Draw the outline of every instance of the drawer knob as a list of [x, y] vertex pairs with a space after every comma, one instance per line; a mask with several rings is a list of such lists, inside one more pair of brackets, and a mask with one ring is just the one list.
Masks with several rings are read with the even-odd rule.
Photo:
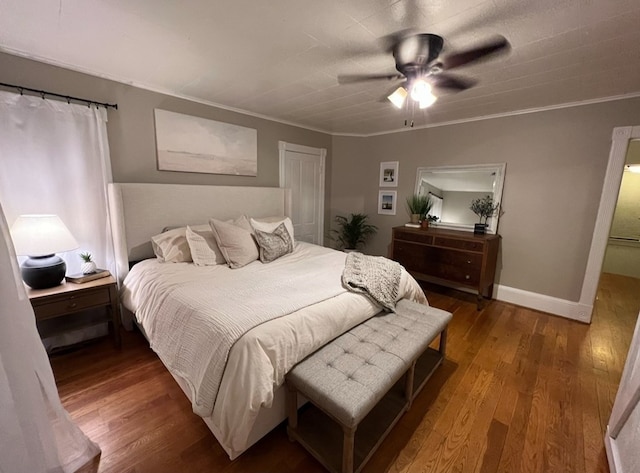
[[69, 308], [73, 309], [74, 308], [78, 305], [76, 304], [78, 303], [74, 302], [70, 304], [69, 303]]
[[470, 275], [465, 275], [465, 279], [468, 280], [470, 279]]
[[467, 263], [470, 264], [471, 264], [471, 260], [468, 260]]

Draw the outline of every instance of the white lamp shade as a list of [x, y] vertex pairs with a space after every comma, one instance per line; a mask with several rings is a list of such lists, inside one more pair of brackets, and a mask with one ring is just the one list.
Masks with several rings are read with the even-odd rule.
[[10, 231], [17, 255], [36, 256], [42, 256], [69, 251], [79, 247], [77, 242], [60, 218], [56, 215], [48, 214], [49, 215], [40, 214], [38, 215], [20, 215], [12, 226]]
[[393, 102], [393, 105], [400, 109], [403, 105], [408, 94], [406, 89], [402, 87], [398, 87], [392, 94], [387, 97], [389, 101]]

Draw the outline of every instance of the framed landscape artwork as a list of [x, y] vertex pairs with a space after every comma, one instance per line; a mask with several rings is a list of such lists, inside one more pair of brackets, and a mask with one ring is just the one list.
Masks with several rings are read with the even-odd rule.
[[257, 176], [257, 130], [240, 126], [163, 110], [155, 109], [155, 120], [158, 169], [164, 171], [173, 171], [249, 176]]
[[397, 191], [379, 191], [378, 208], [378, 214], [389, 215], [396, 215], [397, 195]]
[[398, 160], [393, 162], [380, 162], [380, 170], [379, 187], [398, 187], [398, 170], [399, 164]]

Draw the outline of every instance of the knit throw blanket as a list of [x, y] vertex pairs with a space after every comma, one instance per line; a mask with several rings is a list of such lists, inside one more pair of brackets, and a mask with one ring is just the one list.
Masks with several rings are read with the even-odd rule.
[[352, 252], [347, 255], [345, 267], [342, 276], [342, 284], [350, 291], [364, 294], [383, 307], [386, 311], [394, 312], [401, 278], [401, 264], [383, 257], [365, 255], [357, 252]]

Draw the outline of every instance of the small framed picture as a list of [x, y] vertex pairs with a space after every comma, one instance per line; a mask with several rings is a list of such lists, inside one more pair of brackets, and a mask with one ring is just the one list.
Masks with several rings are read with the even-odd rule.
[[378, 214], [389, 215], [396, 215], [397, 195], [397, 191], [379, 191], [378, 208]]
[[393, 162], [380, 162], [380, 168], [379, 187], [398, 187], [398, 170], [399, 164], [398, 160]]

